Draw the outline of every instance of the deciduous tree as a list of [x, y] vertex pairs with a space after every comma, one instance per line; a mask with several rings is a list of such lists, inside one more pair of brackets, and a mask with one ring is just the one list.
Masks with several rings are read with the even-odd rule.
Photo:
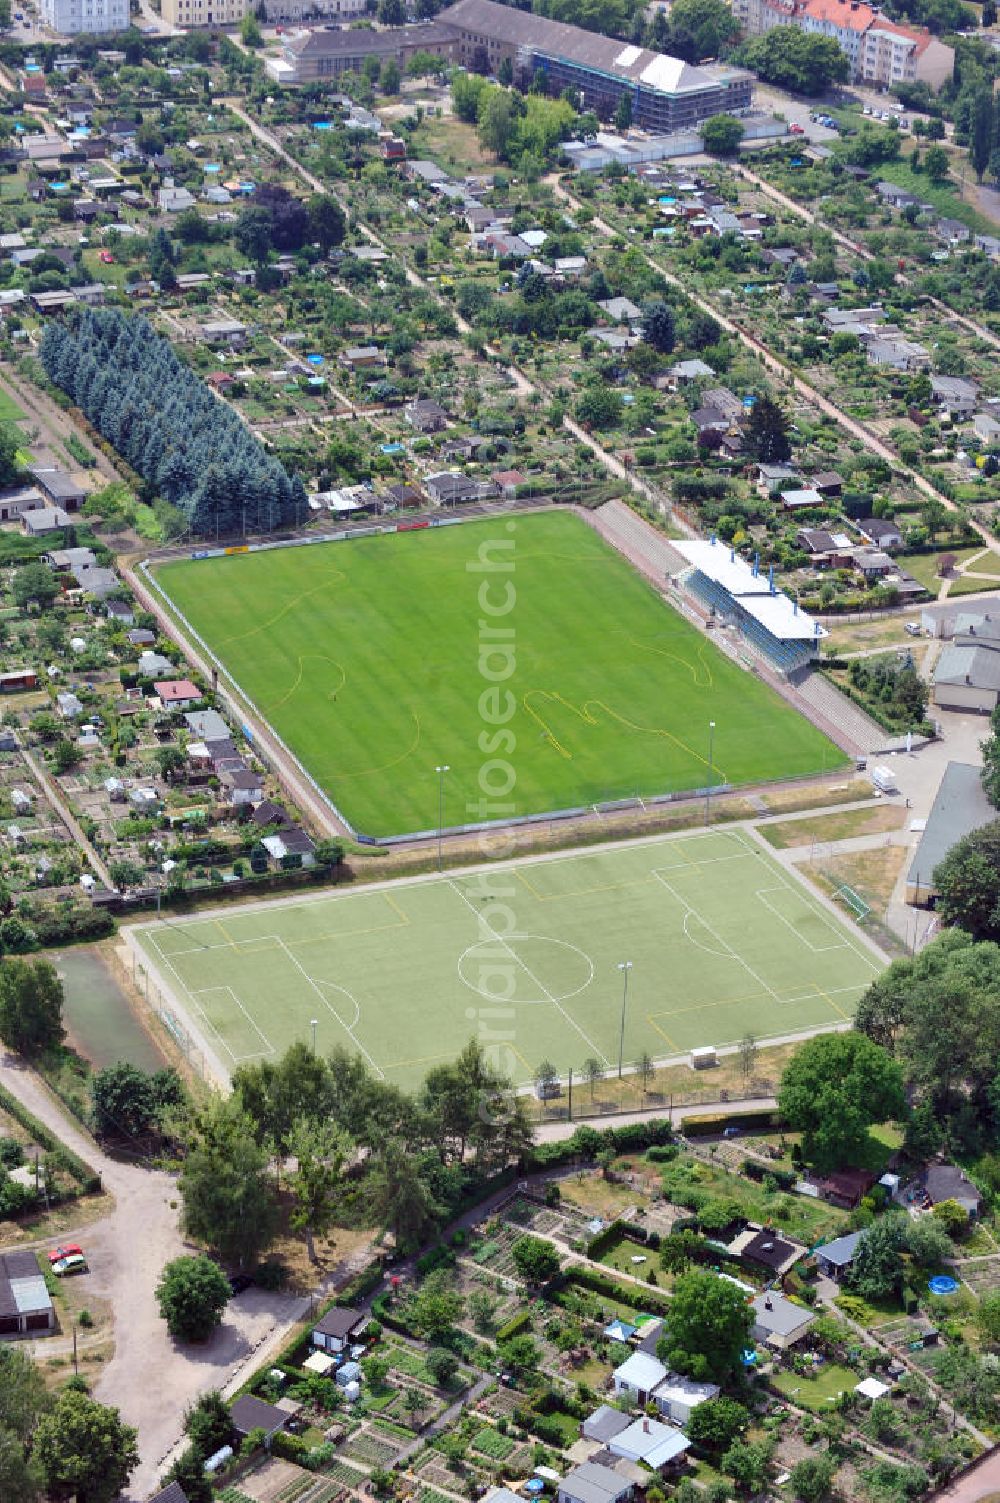
[[745, 132], [741, 122], [726, 114], [720, 114], [703, 121], [699, 128], [699, 132], [706, 151], [720, 157], [731, 157], [736, 155]]
[[517, 1239], [511, 1249], [512, 1259], [519, 1274], [530, 1284], [539, 1285], [546, 1283], [558, 1273], [560, 1266], [559, 1256], [552, 1244], [538, 1237], [526, 1235]]
[[288, 1183], [296, 1202], [292, 1217], [292, 1227], [305, 1233], [308, 1255], [311, 1261], [316, 1262], [314, 1238], [325, 1234], [333, 1223], [344, 1169], [353, 1147], [349, 1136], [333, 1122], [300, 1118], [294, 1125], [289, 1138], [289, 1150], [296, 1160], [296, 1167]]
[[41, 1469], [51, 1503], [66, 1503], [75, 1497], [76, 1503], [110, 1503], [117, 1498], [139, 1461], [136, 1430], [122, 1422], [118, 1410], [105, 1406], [76, 1390], [64, 1389], [59, 1395], [52, 1410], [41, 1418], [34, 1433], [33, 1454]]
[[158, 1306], [172, 1336], [182, 1341], [204, 1342], [219, 1325], [231, 1292], [227, 1278], [217, 1264], [205, 1256], [183, 1256], [173, 1260], [164, 1267], [156, 1292]]
[[698, 1270], [692, 1270], [681, 1275], [676, 1281], [670, 1306], [670, 1319], [666, 1336], [661, 1340], [667, 1359], [677, 1370], [698, 1379], [721, 1381], [739, 1370], [742, 1354], [747, 1345], [752, 1325], [752, 1311], [738, 1288], [712, 1274]]
[[32, 961], [8, 956], [0, 962], [0, 1038], [9, 1048], [29, 1056], [38, 1054], [61, 1043], [64, 1033], [62, 1020], [63, 994], [62, 984], [52, 963], [42, 959]]
[[189, 1129], [189, 1145], [179, 1179], [185, 1233], [196, 1240], [216, 1249], [225, 1262], [241, 1268], [251, 1263], [272, 1243], [277, 1217], [274, 1186], [269, 1171], [269, 1153], [255, 1141], [253, 1124], [235, 1097], [214, 1099], [194, 1117]]
[[868, 1140], [868, 1128], [873, 1124], [904, 1116], [906, 1108], [901, 1067], [885, 1050], [861, 1033], [823, 1035], [808, 1041], [795, 1054], [784, 1071], [778, 1095], [780, 1112], [792, 1128], [803, 1133], [802, 1150], [807, 1160], [823, 1170], [858, 1162]]

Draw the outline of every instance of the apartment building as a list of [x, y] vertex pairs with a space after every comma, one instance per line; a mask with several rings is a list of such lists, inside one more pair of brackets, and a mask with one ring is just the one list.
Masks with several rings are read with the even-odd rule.
[[[258, 15], [262, 7], [258, 0], [162, 0], [162, 16], [172, 25], [191, 28], [239, 24], [249, 10]], [[321, 21], [337, 21], [346, 22], [367, 14], [369, 9], [367, 0], [263, 0], [264, 19], [269, 23]]]
[[852, 79], [859, 78], [864, 35], [875, 19], [875, 12], [860, 0], [807, 0], [800, 10], [798, 24], [806, 32], [833, 38], [849, 59]]
[[94, 35], [125, 31], [129, 25], [129, 0], [41, 0], [40, 13], [43, 23], [54, 31], [67, 36], [84, 33]]
[[864, 35], [860, 60], [860, 80], [878, 87], [891, 88], [898, 83], [925, 82], [936, 91], [952, 77], [955, 52], [924, 28], [905, 26], [877, 15]]
[[887, 90], [900, 83], [922, 81], [936, 90], [953, 75], [954, 52], [924, 28], [908, 26], [889, 21], [863, 0], [735, 0], [734, 10], [746, 34], [761, 35], [780, 25], [795, 25], [806, 32], [833, 38], [850, 61], [851, 80]]
[[215, 26], [238, 25], [249, 11], [255, 8], [253, 0], [161, 0], [161, 12], [163, 20], [173, 26], [192, 28]]

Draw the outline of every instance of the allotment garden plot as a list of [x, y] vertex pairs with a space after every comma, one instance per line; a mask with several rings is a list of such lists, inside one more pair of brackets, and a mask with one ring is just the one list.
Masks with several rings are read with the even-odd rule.
[[[607, 800], [819, 772], [843, 762], [836, 747], [762, 682], [737, 666], [669, 605], [578, 516], [548, 512], [256, 554], [172, 562], [157, 568], [155, 581], [357, 830], [375, 837], [434, 829], [441, 811], [446, 826], [589, 805]], [[481, 779], [485, 763], [500, 760], [500, 766]], [[492, 807], [480, 809], [485, 789], [493, 796]], [[441, 790], [435, 768], [449, 767]], [[716, 725], [710, 761], [709, 721]]]
[[617, 1069], [623, 992], [619, 961], [631, 960], [623, 1058], [672, 1057], [698, 1046], [834, 1026], [851, 1017], [858, 997], [882, 967], [864, 940], [743, 831], [715, 831], [587, 854], [539, 860], [227, 912], [217, 918], [154, 922], [131, 931], [159, 982], [191, 1017], [224, 1067], [280, 1053], [294, 1040], [309, 1040], [314, 1018], [321, 1052], [342, 1044], [361, 1053], [378, 1074], [412, 1087], [433, 1064], [452, 1057], [473, 1034], [492, 1046], [517, 1083], [529, 1083], [546, 1057], [563, 1076], [593, 1057], [606, 1069]]

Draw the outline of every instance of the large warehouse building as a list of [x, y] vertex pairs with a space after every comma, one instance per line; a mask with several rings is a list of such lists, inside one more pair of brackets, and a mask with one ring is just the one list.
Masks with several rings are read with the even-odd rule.
[[296, 84], [331, 78], [347, 71], [359, 71], [367, 54], [393, 58], [403, 66], [416, 51], [430, 51], [475, 71], [495, 75], [502, 61], [510, 59], [518, 82], [528, 84], [540, 69], [547, 76], [551, 95], [570, 87], [579, 90], [585, 107], [606, 118], [613, 115], [623, 94], [631, 99], [633, 124], [660, 134], [692, 128], [711, 115], [747, 110], [751, 102], [752, 75], [742, 70], [718, 65], [694, 67], [678, 59], [487, 0], [458, 0], [429, 23], [383, 30], [322, 28], [285, 37], [282, 57], [266, 61], [267, 72], [277, 83]]

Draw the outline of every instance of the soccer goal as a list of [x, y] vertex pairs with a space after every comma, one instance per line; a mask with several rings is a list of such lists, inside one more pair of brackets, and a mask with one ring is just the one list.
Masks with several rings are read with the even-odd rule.
[[852, 888], [845, 884], [835, 889], [834, 898], [843, 902], [852, 911], [858, 922], [863, 922], [870, 914], [871, 908], [860, 895]]

